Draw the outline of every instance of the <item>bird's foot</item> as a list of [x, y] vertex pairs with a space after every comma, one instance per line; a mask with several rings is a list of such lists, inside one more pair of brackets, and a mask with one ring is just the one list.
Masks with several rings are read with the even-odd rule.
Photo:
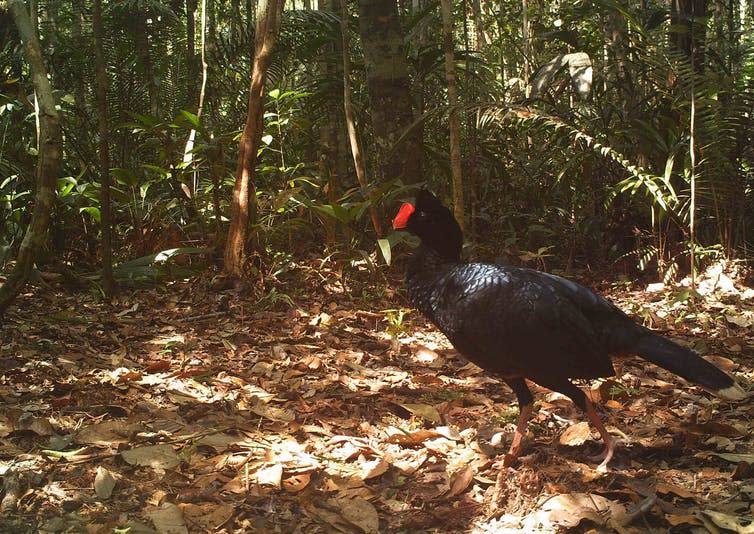
[[608, 471], [608, 465], [614, 454], [617, 443], [613, 438], [607, 438], [605, 441], [605, 448], [600, 454], [589, 457], [589, 460], [595, 462], [601, 462], [596, 469], [598, 471], [603, 473]]

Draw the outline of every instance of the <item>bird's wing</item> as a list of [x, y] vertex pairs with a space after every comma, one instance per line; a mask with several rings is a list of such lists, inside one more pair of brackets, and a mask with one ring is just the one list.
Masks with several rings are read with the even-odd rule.
[[448, 336], [461, 352], [484, 367], [502, 373], [519, 372], [536, 380], [536, 375], [578, 378], [587, 378], [613, 375], [612, 366], [601, 333], [595, 326], [595, 316], [613, 314], [612, 305], [586, 288], [564, 279], [529, 269], [509, 268], [486, 264], [466, 264], [448, 274], [446, 282], [437, 285], [442, 304], [440, 322], [446, 324]]

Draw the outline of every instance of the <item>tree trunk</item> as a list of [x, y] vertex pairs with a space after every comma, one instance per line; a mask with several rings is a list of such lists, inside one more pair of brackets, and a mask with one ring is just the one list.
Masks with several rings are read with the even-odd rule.
[[406, 182], [418, 181], [421, 174], [420, 160], [421, 140], [414, 134], [404, 138], [399, 146], [394, 146], [412, 123], [411, 92], [404, 45], [398, 18], [397, 0], [358, 0], [359, 10], [359, 22], [369, 94], [371, 119], [374, 133], [374, 153], [377, 182], [399, 178]]
[[36, 177], [37, 188], [33, 214], [20, 248], [14, 269], [0, 289], [0, 317], [25, 285], [31, 272], [35, 260], [45, 241], [55, 198], [55, 188], [57, 179], [61, 173], [62, 147], [62, 133], [51, 87], [42, 55], [40, 45], [25, 2], [18, 0], [10, 0], [7, 4], [18, 29], [30, 67], [34, 86], [39, 102], [40, 130], [39, 152]]
[[703, 72], [705, 60], [705, 46], [706, 28], [704, 22], [707, 15], [707, 0], [671, 0], [671, 24], [677, 28], [671, 34], [671, 43], [679, 50], [683, 52], [693, 62], [694, 68], [697, 72]]
[[102, 276], [103, 290], [107, 299], [111, 301], [115, 291], [115, 285], [113, 277], [112, 264], [110, 185], [109, 127], [108, 112], [106, 100], [108, 83], [103, 44], [102, 0], [94, 0], [92, 15], [95, 51], [97, 111], [100, 141], [99, 152], [100, 174], [100, 204], [100, 215], [102, 238], [101, 246], [102, 264]]
[[[346, 175], [340, 163], [344, 156], [340, 153], [343, 122], [341, 98], [333, 95], [327, 101], [324, 117], [319, 126], [319, 167], [322, 178], [325, 182], [324, 189], [328, 203], [332, 205], [337, 203], [342, 180]], [[343, 63], [333, 60], [341, 53], [338, 45], [334, 42], [325, 46], [320, 61], [320, 68], [326, 79], [343, 78], [342, 71]], [[333, 246], [336, 242], [338, 222], [336, 218], [322, 213], [320, 216], [326, 233], [326, 243]], [[337, 14], [341, 12], [339, 4], [340, 0], [318, 0], [318, 10]]]
[[193, 105], [197, 98], [197, 90], [198, 66], [196, 60], [196, 24], [195, 19], [197, 7], [197, 0], [186, 0], [186, 35], [187, 39], [186, 43], [187, 63], [187, 105]]
[[242, 275], [249, 238], [249, 229], [256, 221], [256, 197], [254, 179], [254, 171], [257, 159], [257, 150], [262, 137], [264, 104], [263, 100], [266, 77], [279, 29], [284, 0], [259, 0], [255, 34], [255, 52], [249, 91], [247, 119], [239, 144], [239, 152], [236, 173], [236, 178], [231, 207], [231, 217], [224, 255], [224, 268], [227, 273], [237, 277]]
[[454, 215], [462, 230], [464, 229], [464, 206], [463, 183], [461, 161], [461, 137], [460, 122], [458, 110], [458, 101], [454, 57], [453, 26], [451, 6], [451, 0], [441, 0], [440, 4], [443, 24], [445, 66], [448, 94], [448, 103], [450, 111], [449, 118], [450, 148], [450, 160], [452, 177], [453, 193]]
[[[355, 121], [351, 99], [350, 78], [350, 59], [349, 32], [348, 23], [349, 17], [347, 3], [343, 0], [341, 4], [341, 22], [343, 65], [344, 103], [344, 109], [350, 145], [358, 181], [365, 195], [368, 187], [365, 164], [363, 160], [361, 148], [356, 130]], [[373, 227], [377, 236], [381, 238], [384, 234], [381, 221], [374, 202], [369, 205], [369, 212]], [[375, 200], [373, 194], [370, 199]]]

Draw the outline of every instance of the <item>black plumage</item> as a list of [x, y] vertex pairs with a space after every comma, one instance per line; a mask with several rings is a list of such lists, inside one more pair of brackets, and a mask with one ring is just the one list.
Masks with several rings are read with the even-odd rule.
[[518, 454], [524, 429], [530, 415], [533, 399], [525, 379], [568, 396], [586, 413], [605, 441], [603, 468], [612, 456], [615, 445], [584, 393], [569, 380], [614, 376], [611, 355], [636, 354], [726, 399], [735, 400], [744, 398], [744, 392], [732, 378], [690, 350], [662, 337], [637, 323], [606, 299], [583, 286], [564, 278], [532, 269], [460, 261], [462, 242], [461, 230], [450, 211], [428, 191], [420, 191], [414, 204], [404, 204], [394, 221], [394, 228], [407, 230], [421, 238], [421, 244], [409, 262], [407, 272], [408, 300], [442, 331], [461, 354], [481, 367], [502, 377], [513, 389], [518, 399], [521, 413], [509, 455], [511, 459]]

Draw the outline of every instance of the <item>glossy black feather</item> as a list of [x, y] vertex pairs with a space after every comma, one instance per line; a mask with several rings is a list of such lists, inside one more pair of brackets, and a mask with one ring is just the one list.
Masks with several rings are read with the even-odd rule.
[[611, 355], [636, 354], [726, 398], [741, 398], [744, 393], [730, 377], [693, 352], [642, 327], [611, 303], [584, 286], [558, 276], [530, 269], [482, 263], [460, 263], [461, 232], [450, 211], [428, 192], [418, 194], [414, 212], [406, 223], [406, 228], [420, 237], [423, 242], [410, 261], [407, 274], [408, 300], [443, 332], [460, 353], [483, 368], [506, 377], [525, 377], [552, 389], [567, 391], [572, 398], [577, 397], [567, 379], [605, 377], [614, 375]]

